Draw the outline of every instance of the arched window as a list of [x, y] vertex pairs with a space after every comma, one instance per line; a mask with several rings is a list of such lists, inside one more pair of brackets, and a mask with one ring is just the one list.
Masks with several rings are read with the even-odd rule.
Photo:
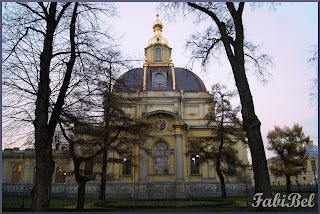
[[56, 170], [55, 183], [65, 183], [66, 172], [63, 166], [59, 165]]
[[156, 48], [155, 51], [155, 60], [159, 60], [160, 62], [161, 58], [161, 49], [160, 48]]
[[21, 182], [21, 173], [22, 167], [19, 165], [15, 165], [12, 169], [12, 177], [11, 181], [17, 183]]
[[168, 147], [165, 143], [161, 142], [156, 144], [155, 143], [153, 150], [153, 162], [154, 174], [167, 174], [169, 173], [168, 156]]

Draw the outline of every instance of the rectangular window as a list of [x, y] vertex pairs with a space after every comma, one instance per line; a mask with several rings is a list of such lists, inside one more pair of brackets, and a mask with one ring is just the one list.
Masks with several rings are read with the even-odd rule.
[[155, 53], [155, 60], [160, 61], [161, 59], [161, 49], [160, 48], [156, 48]]
[[93, 161], [91, 160], [86, 162], [85, 163], [85, 176], [92, 176], [93, 174]]
[[312, 171], [314, 172], [318, 171], [316, 169], [316, 165], [315, 160], [311, 160]]
[[233, 159], [228, 159], [227, 163], [228, 165], [228, 171], [234, 173], [236, 172], [235, 160]]
[[131, 160], [126, 158], [123, 159], [122, 170], [122, 175], [131, 175]]
[[200, 174], [199, 169], [200, 168], [199, 165], [199, 157], [200, 156], [196, 155], [192, 157], [191, 158], [191, 174]]

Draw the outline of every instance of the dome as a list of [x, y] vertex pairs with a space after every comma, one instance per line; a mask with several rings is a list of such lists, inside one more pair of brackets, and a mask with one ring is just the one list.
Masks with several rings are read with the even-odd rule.
[[[182, 90], [188, 92], [206, 92], [206, 88], [203, 82], [196, 74], [191, 71], [184, 68], [174, 68], [174, 78], [170, 67], [148, 67], [146, 70], [146, 91], [173, 91], [173, 81], [175, 84], [175, 90], [179, 91]], [[137, 68], [128, 71], [123, 74], [117, 79], [113, 89], [114, 92], [133, 92], [139, 90], [143, 90], [143, 68]], [[166, 84], [160, 85], [155, 85], [152, 81], [152, 72], [160, 68], [164, 72], [168, 73], [165, 80]]]
[[158, 21], [158, 16], [159, 16], [157, 13], [157, 20], [153, 22], [153, 25], [152, 26], [155, 32], [155, 28], [158, 27], [159, 27], [161, 31], [163, 28], [163, 24], [159, 19]]
[[159, 16], [158, 12], [156, 15], [157, 16], [157, 20], [153, 22], [153, 25], [152, 26], [155, 32], [156, 27], [159, 27], [162, 32], [163, 24], [158, 18]]

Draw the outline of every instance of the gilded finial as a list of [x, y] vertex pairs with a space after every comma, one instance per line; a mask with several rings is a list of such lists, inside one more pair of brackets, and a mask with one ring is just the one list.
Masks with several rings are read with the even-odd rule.
[[148, 46], [155, 43], [159, 43], [166, 44], [168, 47], [168, 41], [164, 38], [163, 38], [161, 34], [162, 34], [163, 24], [158, 18], [159, 17], [159, 13], [157, 11], [156, 15], [157, 19], [154, 21], [152, 26], [154, 33], [154, 37], [148, 41]]

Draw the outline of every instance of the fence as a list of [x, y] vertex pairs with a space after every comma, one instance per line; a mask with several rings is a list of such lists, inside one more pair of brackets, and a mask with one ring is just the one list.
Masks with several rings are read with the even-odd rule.
[[[230, 205], [242, 207], [246, 207], [251, 204], [255, 189], [250, 187], [237, 189], [229, 188], [226, 189], [227, 196], [226, 200], [221, 198], [221, 191], [219, 188], [215, 189], [211, 188], [192, 186], [185, 186], [184, 191], [180, 191], [174, 186], [164, 186], [162, 189], [155, 185], [154, 185], [152, 186], [147, 186], [142, 192], [138, 185], [134, 188], [134, 192], [129, 191], [130, 189], [122, 188], [124, 189], [112, 190], [107, 188], [105, 201], [99, 200], [99, 191], [92, 192], [92, 188], [87, 188], [86, 191], [84, 208], [89, 209], [104, 209], [131, 208], [175, 208], [198, 207], [214, 207]], [[3, 191], [2, 206], [4, 209], [9, 208], [31, 208], [31, 199], [30, 190], [20, 190], [16, 191]], [[75, 209], [77, 201], [77, 192], [71, 192], [66, 189], [66, 191], [51, 191], [50, 208], [53, 209]], [[298, 192], [306, 194], [310, 194], [312, 192], [317, 192], [317, 187], [310, 185], [301, 185], [297, 186], [291, 186], [291, 192]], [[275, 186], [271, 188], [274, 193], [286, 191], [286, 186]]]

